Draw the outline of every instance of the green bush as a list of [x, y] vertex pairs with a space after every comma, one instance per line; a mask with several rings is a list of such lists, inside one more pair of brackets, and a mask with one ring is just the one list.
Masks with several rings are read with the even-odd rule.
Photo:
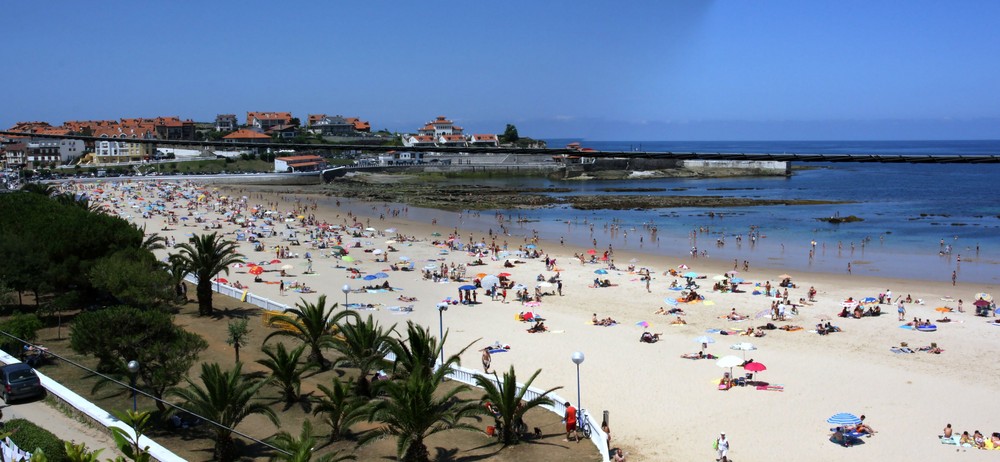
[[7, 421], [4, 425], [4, 431], [12, 433], [10, 439], [21, 449], [31, 453], [35, 453], [39, 447], [44, 451], [48, 462], [62, 462], [67, 460], [65, 446], [64, 442], [55, 435], [49, 431], [36, 425], [30, 421], [18, 418]]
[[[36, 314], [32, 313], [26, 314], [17, 314], [0, 323], [0, 330], [8, 333], [16, 337], [32, 343], [37, 337], [37, 331], [43, 327], [41, 321]], [[0, 337], [0, 348], [14, 356], [19, 357], [25, 344], [6, 336]]]

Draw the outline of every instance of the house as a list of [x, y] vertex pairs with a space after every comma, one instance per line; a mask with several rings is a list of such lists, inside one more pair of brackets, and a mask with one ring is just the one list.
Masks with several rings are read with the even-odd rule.
[[403, 141], [404, 145], [408, 147], [432, 147], [436, 146], [436, 140], [434, 136], [428, 135], [403, 135]]
[[37, 166], [63, 163], [84, 154], [84, 142], [81, 140], [36, 137], [31, 139], [27, 144], [26, 160], [30, 168], [34, 168]]
[[352, 117], [353, 118], [347, 118], [347, 121], [353, 124], [355, 132], [366, 133], [371, 133], [371, 127], [369, 122], [360, 120]]
[[447, 135], [442, 135], [437, 138], [437, 146], [456, 147], [467, 147], [468, 144], [464, 136], [455, 134], [445, 134]]
[[320, 155], [300, 155], [296, 156], [276, 157], [274, 163], [275, 164], [274, 171], [279, 173], [288, 172], [300, 172], [319, 171], [327, 167], [327, 162]]
[[177, 117], [158, 117], [152, 120], [152, 124], [157, 138], [167, 140], [193, 140], [195, 133], [195, 123], [190, 119], [182, 121]]
[[18, 122], [13, 126], [6, 131], [16, 132], [35, 133], [39, 131], [52, 128], [50, 124], [46, 122], [40, 121], [30, 121], [26, 122]]
[[494, 134], [474, 134], [470, 136], [469, 145], [473, 146], [486, 147], [499, 147], [498, 136]]
[[323, 115], [323, 117], [311, 121], [309, 131], [315, 134], [320, 134], [326, 136], [349, 136], [355, 133], [354, 123], [350, 122], [347, 118], [339, 115], [330, 117]]
[[292, 125], [292, 116], [290, 112], [247, 112], [247, 116], [246, 125], [262, 132], [269, 130], [278, 125]]
[[26, 159], [27, 143], [25, 142], [15, 142], [4, 145], [4, 155], [3, 159], [5, 168], [12, 169], [10, 168], [24, 167], [27, 161]]
[[460, 126], [455, 126], [451, 120], [449, 120], [444, 116], [439, 116], [433, 121], [429, 122], [423, 127], [418, 130], [418, 135], [427, 135], [437, 137], [444, 135], [462, 135], [463, 130]]
[[214, 127], [215, 131], [224, 132], [229, 132], [237, 130], [238, 126], [238, 121], [235, 114], [217, 114], [215, 121], [215, 125]]
[[286, 139], [294, 138], [297, 134], [297, 127], [293, 125], [277, 125], [268, 130], [265, 131], [265, 134], [276, 137]]
[[240, 129], [223, 137], [224, 142], [237, 143], [268, 143], [271, 141], [271, 137], [262, 133], [247, 129]]

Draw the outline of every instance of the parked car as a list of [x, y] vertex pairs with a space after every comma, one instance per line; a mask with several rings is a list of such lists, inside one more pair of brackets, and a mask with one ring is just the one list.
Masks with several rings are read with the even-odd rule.
[[41, 384], [39, 378], [32, 367], [23, 363], [5, 365], [0, 370], [0, 396], [8, 404], [13, 400], [44, 395], [45, 389]]

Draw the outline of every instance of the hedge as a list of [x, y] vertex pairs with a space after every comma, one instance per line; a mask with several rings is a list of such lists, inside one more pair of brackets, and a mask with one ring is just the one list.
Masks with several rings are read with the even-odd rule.
[[25, 419], [16, 418], [3, 423], [3, 431], [11, 433], [10, 438], [19, 448], [30, 453], [35, 453], [38, 447], [44, 451], [48, 462], [63, 462], [67, 460], [64, 442], [51, 432]]

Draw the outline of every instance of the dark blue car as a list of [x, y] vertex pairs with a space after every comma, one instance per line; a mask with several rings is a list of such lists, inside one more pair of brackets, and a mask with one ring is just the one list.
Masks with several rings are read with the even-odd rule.
[[22, 363], [17, 363], [4, 366], [0, 369], [0, 396], [8, 404], [13, 400], [40, 396], [44, 395], [45, 390], [33, 368], [26, 364]]

